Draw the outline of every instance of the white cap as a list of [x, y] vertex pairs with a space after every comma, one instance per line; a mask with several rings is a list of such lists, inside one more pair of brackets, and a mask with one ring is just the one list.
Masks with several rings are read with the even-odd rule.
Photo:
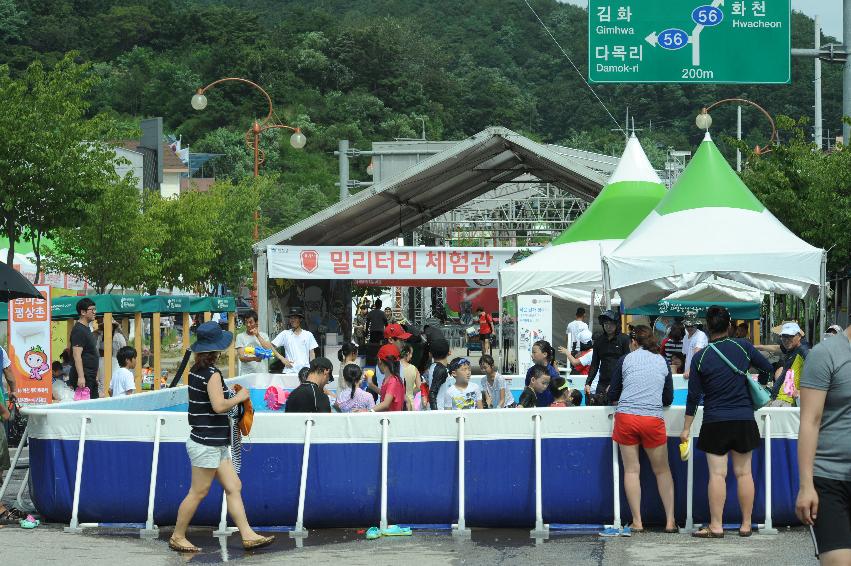
[[836, 334], [840, 334], [844, 331], [843, 330], [841, 326], [837, 324], [836, 324], [829, 326], [828, 330], [834, 330]]
[[578, 335], [578, 339], [580, 344], [584, 344], [592, 342], [592, 334], [590, 330], [586, 329], [580, 331]]
[[780, 333], [781, 336], [793, 336], [797, 335], [802, 332], [800, 326], [795, 322], [787, 322], [782, 325]]

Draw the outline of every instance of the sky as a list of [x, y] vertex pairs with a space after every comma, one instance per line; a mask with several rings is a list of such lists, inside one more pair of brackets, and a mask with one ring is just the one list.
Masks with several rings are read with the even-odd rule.
[[[811, 17], [819, 15], [821, 20], [824, 35], [829, 35], [842, 40], [842, 10], [843, 0], [792, 0], [792, 6], [794, 10], [800, 11]], [[579, 5], [583, 7], [587, 7], [587, 0], [558, 0], [562, 2]]]

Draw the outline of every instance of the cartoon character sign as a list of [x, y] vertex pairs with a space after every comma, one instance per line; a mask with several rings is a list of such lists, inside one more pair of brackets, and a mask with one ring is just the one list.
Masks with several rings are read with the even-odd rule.
[[24, 356], [24, 361], [29, 369], [29, 379], [41, 381], [44, 374], [50, 371], [50, 366], [48, 363], [48, 356], [40, 345], [35, 345], [28, 350]]

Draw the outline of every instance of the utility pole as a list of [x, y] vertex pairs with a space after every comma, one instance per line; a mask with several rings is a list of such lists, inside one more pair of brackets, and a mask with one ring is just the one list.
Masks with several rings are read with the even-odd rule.
[[[814, 90], [815, 96], [814, 107], [815, 125], [814, 132], [815, 142], [820, 151], [823, 147], [822, 104], [821, 62], [820, 58], [815, 58], [814, 79]], [[821, 48], [821, 33], [820, 18], [817, 14], [814, 19], [814, 47], [818, 52]]]
[[[851, 116], [851, 63], [848, 59], [849, 49], [851, 42], [851, 0], [843, 0], [843, 45], [839, 46], [832, 44], [821, 47], [820, 37], [818, 43], [819, 47], [811, 49], [807, 48], [792, 48], [792, 56], [812, 57], [818, 60], [834, 63], [843, 63], [843, 116]], [[843, 143], [847, 144], [851, 138], [851, 126], [843, 122]], [[820, 104], [816, 103], [817, 111], [820, 113]], [[821, 127], [821, 123], [817, 121], [816, 127]], [[817, 22], [816, 29], [820, 27]], [[820, 88], [820, 80], [817, 88]]]

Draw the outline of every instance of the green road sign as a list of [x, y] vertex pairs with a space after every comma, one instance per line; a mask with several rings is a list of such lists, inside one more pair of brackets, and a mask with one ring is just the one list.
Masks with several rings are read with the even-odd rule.
[[791, 18], [791, 0], [589, 0], [589, 81], [599, 83], [753, 83], [784, 84], [790, 82]]

